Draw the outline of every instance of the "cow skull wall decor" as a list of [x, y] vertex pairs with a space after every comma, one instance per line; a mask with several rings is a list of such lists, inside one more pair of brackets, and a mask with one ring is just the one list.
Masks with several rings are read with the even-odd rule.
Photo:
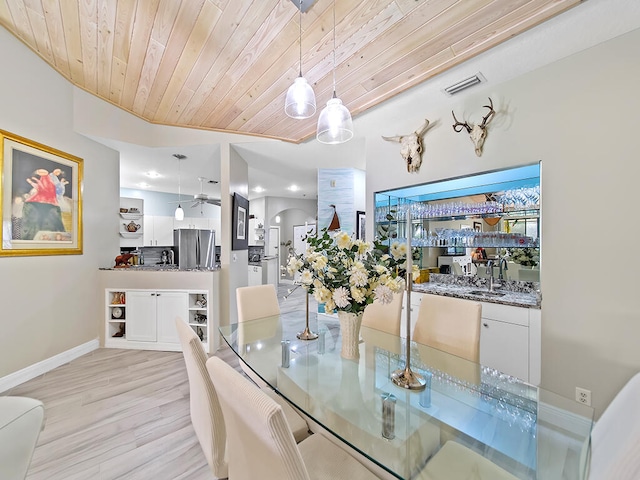
[[485, 105], [484, 108], [488, 108], [489, 112], [483, 117], [482, 123], [473, 125], [470, 126], [467, 122], [463, 123], [457, 120], [452, 109], [452, 113], [453, 117], [456, 123], [453, 126], [454, 131], [461, 132], [463, 128], [467, 130], [474, 145], [476, 155], [481, 157], [483, 147], [487, 134], [487, 126], [493, 117], [495, 112], [491, 98], [489, 97], [490, 105]]
[[410, 173], [414, 173], [419, 171], [422, 162], [423, 144], [422, 138], [429, 126], [429, 120], [425, 119], [424, 124], [412, 134], [389, 137], [382, 136], [383, 140], [397, 142], [401, 144], [400, 154], [405, 161], [407, 166], [407, 171]]

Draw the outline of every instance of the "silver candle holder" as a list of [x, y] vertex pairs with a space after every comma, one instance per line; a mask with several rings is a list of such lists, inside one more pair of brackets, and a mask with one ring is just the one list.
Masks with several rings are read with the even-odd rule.
[[423, 376], [412, 371], [410, 366], [411, 346], [411, 307], [412, 273], [412, 258], [411, 239], [412, 233], [410, 205], [407, 205], [406, 214], [407, 236], [406, 285], [406, 364], [404, 369], [399, 369], [392, 372], [391, 377], [392, 382], [398, 386], [406, 389], [419, 391], [425, 389], [426, 382]]
[[395, 413], [396, 397], [390, 393], [384, 393], [381, 395], [382, 405], [382, 437], [388, 440], [391, 440], [395, 438]]
[[297, 334], [297, 338], [301, 340], [314, 340], [318, 338], [318, 334], [311, 331], [309, 327], [309, 294], [307, 290], [306, 297], [306, 320], [305, 329]]

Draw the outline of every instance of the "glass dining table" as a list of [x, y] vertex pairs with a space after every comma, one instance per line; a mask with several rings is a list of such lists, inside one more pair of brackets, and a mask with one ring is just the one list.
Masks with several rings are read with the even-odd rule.
[[324, 430], [381, 468], [393, 478], [406, 479], [418, 478], [431, 457], [450, 439], [460, 443], [521, 479], [581, 479], [587, 462], [590, 434], [593, 423], [593, 409], [521, 381], [498, 371], [414, 342], [410, 343], [410, 369], [424, 377], [427, 384], [425, 390], [417, 391], [396, 386], [391, 379], [392, 372], [406, 367], [406, 339], [362, 326], [359, 359], [347, 360], [340, 356], [341, 342], [338, 318], [320, 314], [310, 314], [309, 327], [320, 336], [312, 341], [299, 340], [296, 335], [305, 328], [305, 310], [220, 327], [220, 331], [227, 344], [252, 371]]

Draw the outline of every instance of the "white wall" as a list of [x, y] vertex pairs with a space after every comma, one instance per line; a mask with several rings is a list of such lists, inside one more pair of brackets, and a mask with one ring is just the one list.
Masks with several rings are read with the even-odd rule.
[[[237, 322], [236, 288], [248, 285], [248, 250], [232, 250], [232, 229], [227, 229], [222, 241], [221, 256], [221, 266], [223, 273], [228, 279], [228, 291], [221, 291], [220, 299], [227, 299], [227, 302], [222, 301], [221, 306], [222, 312], [221, 325], [226, 325]], [[227, 145], [222, 147], [222, 179], [228, 179], [229, 190], [225, 188], [225, 183], [223, 181], [222, 196], [229, 198], [236, 193], [248, 199], [248, 166], [246, 162], [233, 148]], [[222, 219], [223, 225], [232, 225], [232, 212], [231, 205], [226, 205], [230, 208], [226, 208], [223, 202], [222, 209]]]
[[6, 68], [0, 76], [0, 128], [84, 159], [83, 211], [84, 254], [71, 256], [13, 257], [0, 258], [0, 302], [3, 306], [3, 313], [0, 319], [0, 377], [20, 370], [97, 338], [102, 315], [99, 311], [98, 268], [111, 265], [119, 251], [118, 216], [113, 214], [119, 207], [119, 154], [74, 132], [72, 107], [73, 87], [7, 31], [0, 28], [0, 42]]
[[[635, 222], [640, 164], [637, 159], [637, 128], [640, 123], [640, 96], [638, 92], [640, 29], [492, 88], [480, 88], [460, 100], [455, 97], [447, 99], [424, 98], [422, 102], [414, 102], [407, 112], [391, 101], [370, 115], [384, 115], [397, 131], [381, 132], [387, 135], [412, 130], [425, 116], [438, 124], [425, 136], [425, 154], [419, 174], [408, 174], [399, 156], [398, 146], [372, 135], [367, 141], [367, 212], [372, 216], [374, 191], [505, 167], [542, 161], [542, 314], [542, 386], [573, 399], [576, 385], [591, 390], [593, 403], [598, 416], [622, 386], [640, 367], [640, 308], [637, 291], [640, 260], [635, 253], [635, 242], [640, 236], [640, 226]], [[453, 132], [451, 112], [472, 122], [481, 119], [489, 95], [498, 111], [490, 127], [483, 157], [477, 157], [466, 134]], [[374, 231], [369, 221], [367, 235]]]

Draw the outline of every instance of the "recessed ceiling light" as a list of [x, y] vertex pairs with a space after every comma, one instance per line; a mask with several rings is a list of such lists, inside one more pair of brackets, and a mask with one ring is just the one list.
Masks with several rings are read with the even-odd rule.
[[154, 170], [147, 172], [146, 175], [151, 178], [153, 178], [153, 179], [162, 177], [162, 175], [156, 171], [152, 171]]
[[257, 186], [252, 190], [257, 193], [261, 193], [265, 191], [265, 189], [264, 188], [260, 186]]
[[296, 185], [291, 185], [289, 188], [289, 190], [295, 192], [299, 190], [299, 187]]
[[141, 188], [148, 188], [152, 185], [146, 184], [148, 183], [140, 182], [142, 183], [138, 183], [137, 186]]

